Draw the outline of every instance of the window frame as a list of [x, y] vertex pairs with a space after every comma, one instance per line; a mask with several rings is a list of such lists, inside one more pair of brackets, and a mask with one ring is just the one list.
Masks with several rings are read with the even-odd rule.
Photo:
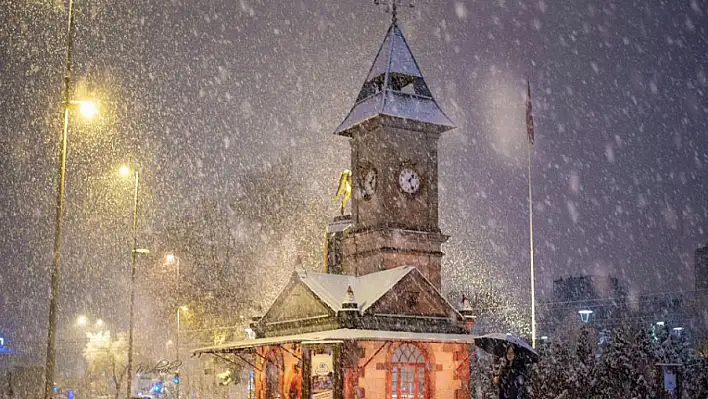
[[[392, 349], [387, 375], [387, 399], [429, 399], [431, 390], [429, 373], [430, 367], [430, 359], [426, 350], [419, 345], [411, 342], [403, 342]], [[403, 391], [402, 377], [412, 375], [412, 380], [413, 392], [407, 393], [402, 397]], [[411, 348], [405, 352], [406, 348]]]

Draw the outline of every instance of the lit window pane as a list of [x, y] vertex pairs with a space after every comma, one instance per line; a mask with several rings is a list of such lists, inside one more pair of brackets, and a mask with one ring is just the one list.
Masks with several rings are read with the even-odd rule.
[[425, 369], [426, 365], [425, 358], [422, 351], [416, 346], [412, 344], [406, 343], [396, 348], [392, 357], [391, 380], [391, 399], [426, 399]]

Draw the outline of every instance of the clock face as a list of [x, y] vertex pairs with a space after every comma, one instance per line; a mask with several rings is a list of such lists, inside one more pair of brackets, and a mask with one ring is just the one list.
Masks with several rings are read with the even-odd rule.
[[420, 178], [417, 172], [409, 168], [405, 168], [400, 171], [399, 177], [399, 185], [403, 191], [409, 194], [415, 194], [420, 188]]
[[373, 169], [368, 169], [365, 173], [363, 177], [362, 187], [364, 196], [367, 200], [369, 197], [373, 195], [376, 190], [377, 184], [377, 174], [376, 170], [372, 168]]

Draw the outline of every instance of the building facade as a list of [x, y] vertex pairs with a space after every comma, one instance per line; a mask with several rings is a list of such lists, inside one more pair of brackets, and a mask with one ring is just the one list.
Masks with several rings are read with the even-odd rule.
[[349, 185], [345, 191], [351, 193], [351, 214], [338, 216], [327, 226], [323, 273], [295, 272], [274, 303], [252, 327], [256, 338], [195, 350], [196, 355], [209, 354], [229, 361], [246, 363], [252, 370], [253, 396], [258, 399], [291, 398], [416, 398], [470, 398], [470, 364], [473, 360], [473, 337], [468, 333], [474, 322], [469, 304], [452, 305], [440, 294], [442, 245], [448, 237], [440, 232], [438, 214], [438, 141], [442, 134], [455, 126], [437, 104], [394, 17], [354, 105], [335, 133], [347, 139], [351, 150], [351, 164], [340, 182]]

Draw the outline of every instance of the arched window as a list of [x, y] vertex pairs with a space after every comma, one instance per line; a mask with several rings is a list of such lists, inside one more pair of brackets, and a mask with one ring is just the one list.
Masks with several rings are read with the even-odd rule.
[[394, 351], [392, 361], [391, 388], [391, 399], [425, 399], [429, 396], [427, 394], [426, 373], [426, 359], [422, 351], [416, 346], [412, 344], [406, 343], [401, 345]]

